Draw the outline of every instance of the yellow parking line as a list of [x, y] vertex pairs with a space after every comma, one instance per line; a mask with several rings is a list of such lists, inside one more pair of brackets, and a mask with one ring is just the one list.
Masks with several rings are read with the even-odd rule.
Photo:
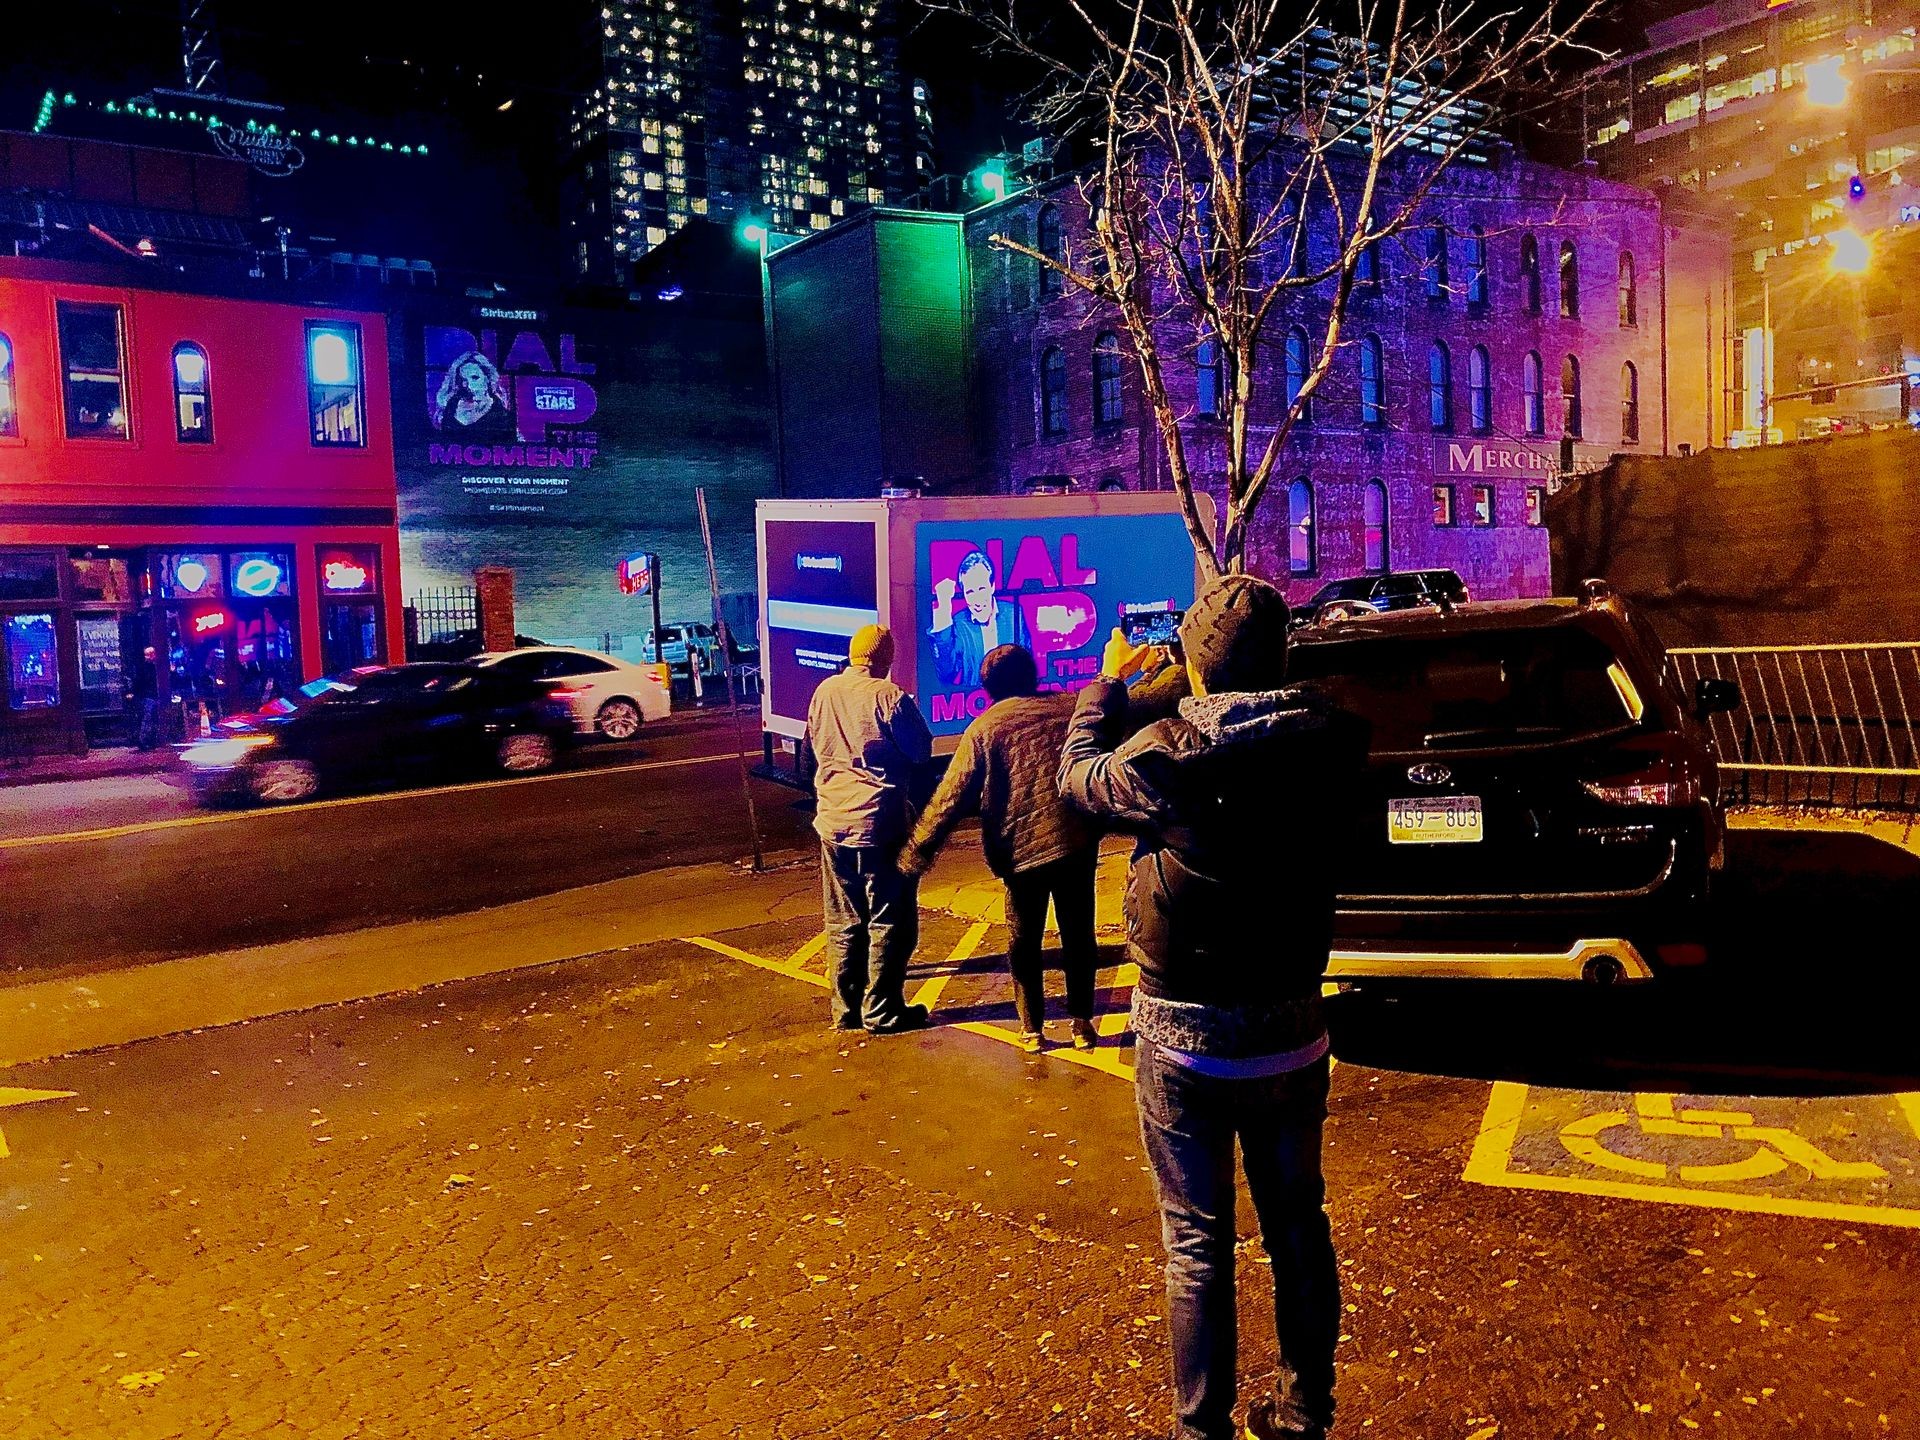
[[798, 967], [805, 967], [822, 952], [827, 944], [828, 936], [827, 931], [823, 930], [805, 942], [789, 956], [786, 963]]
[[827, 989], [830, 983], [826, 976], [786, 963], [767, 959], [709, 938], [695, 936], [682, 938], [687, 943], [786, 977], [803, 981]]
[[[955, 944], [947, 957], [947, 964], [956, 966], [973, 955], [990, 929], [989, 922], [979, 921], [971, 925]], [[923, 1005], [930, 1011], [934, 1008], [954, 972], [947, 971], [924, 982], [913, 997], [912, 1003]]]
[[481, 789], [494, 791], [512, 787], [585, 778], [595, 776], [679, 768], [736, 759], [739, 755], [756, 756], [759, 752], [744, 751], [613, 766], [563, 770], [541, 775], [485, 780], [319, 800], [282, 808], [227, 811], [84, 830], [0, 839], [0, 850], [101, 840], [170, 829], [241, 822], [280, 816], [303, 816], [319, 811], [443, 795]]

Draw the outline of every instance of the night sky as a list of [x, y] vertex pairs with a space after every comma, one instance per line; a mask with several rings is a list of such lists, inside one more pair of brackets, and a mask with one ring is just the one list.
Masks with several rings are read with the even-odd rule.
[[[484, 10], [405, 0], [335, 0], [323, 7], [243, 6], [222, 4], [222, 52], [229, 94], [283, 104], [301, 124], [368, 130], [385, 138], [431, 142], [431, 163], [389, 165], [369, 181], [368, 205], [342, 205], [343, 214], [364, 208], [361, 233], [329, 236], [341, 248], [453, 260], [442, 237], [450, 228], [459, 234], [459, 262], [505, 275], [553, 273], [562, 253], [556, 159], [570, 101], [593, 82], [594, 56], [582, 40], [598, 7], [590, 0], [521, 6], [525, 18], [500, 21]], [[102, 98], [182, 83], [176, 0], [67, 0], [37, 9], [38, 35], [0, 58], [0, 128], [29, 129], [42, 93], [49, 88]], [[905, 68], [932, 86], [943, 169], [967, 171], [989, 152], [1025, 139], [1007, 66], [983, 55], [970, 25], [915, 5], [911, 10]], [[337, 219], [290, 215], [303, 234], [346, 227]], [[162, 126], [152, 143], [168, 143]]]

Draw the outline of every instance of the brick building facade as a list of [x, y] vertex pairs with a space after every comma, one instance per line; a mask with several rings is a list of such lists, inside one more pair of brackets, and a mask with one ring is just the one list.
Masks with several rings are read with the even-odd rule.
[[[1703, 219], [1643, 190], [1501, 154], [1488, 165], [1450, 170], [1412, 230], [1378, 247], [1375, 278], [1357, 287], [1334, 368], [1312, 400], [1311, 419], [1291, 434], [1250, 540], [1249, 565], [1303, 598], [1330, 579], [1384, 569], [1455, 568], [1481, 598], [1546, 593], [1550, 583], [1544, 499], [1565, 470], [1591, 470], [1613, 453], [1665, 454], [1723, 443], [1724, 348], [1714, 344], [1728, 284], [1727, 240]], [[1162, 442], [1144, 411], [1137, 370], [1122, 328], [1032, 261], [989, 245], [996, 233], [1046, 247], [1057, 229], [1070, 253], [1081, 254], [1085, 207], [1070, 177], [1013, 196], [965, 216], [973, 386], [982, 488], [1143, 489], [1167, 484]], [[1209, 416], [1209, 391], [1223, 382], [1204, 373], [1195, 337], [1170, 320], [1160, 340], [1172, 395], [1186, 415], [1188, 456], [1197, 475], [1224, 474], [1225, 425]], [[1294, 326], [1310, 351], [1324, 334], [1324, 313], [1305, 297], [1294, 312], [1277, 316], [1262, 358], [1253, 416], [1254, 455], [1285, 409], [1287, 338]], [[1324, 264], [1333, 238], [1310, 237], [1310, 264]]]

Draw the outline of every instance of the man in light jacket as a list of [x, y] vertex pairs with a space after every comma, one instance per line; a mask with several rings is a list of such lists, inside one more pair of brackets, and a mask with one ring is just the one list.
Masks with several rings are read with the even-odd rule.
[[913, 789], [931, 754], [931, 734], [913, 698], [887, 677], [895, 651], [887, 628], [870, 624], [851, 636], [847, 669], [819, 683], [810, 704], [806, 736], [815, 760], [816, 830], [822, 841], [823, 901], [831, 971], [830, 1012], [835, 1028], [887, 1034], [925, 1027], [926, 1007], [907, 1005], [903, 994], [907, 967], [918, 938], [917, 880], [902, 874], [896, 862], [911, 830]]
[[1101, 678], [1080, 693], [1059, 774], [1063, 794], [1090, 815], [1138, 836], [1126, 891], [1129, 956], [1141, 969], [1133, 1000], [1137, 1107], [1162, 1218], [1174, 1359], [1177, 1440], [1228, 1440], [1236, 1434], [1235, 1211], [1234, 1148], [1237, 1139], [1273, 1277], [1279, 1362], [1273, 1389], [1250, 1406], [1245, 1432], [1257, 1440], [1323, 1440], [1331, 1427], [1340, 1295], [1320, 1165], [1330, 1066], [1319, 988], [1330, 951], [1336, 890], [1333, 835], [1355, 803], [1366, 752], [1365, 725], [1337, 710], [1310, 686], [1285, 687], [1290, 610], [1280, 591], [1260, 580], [1233, 574], [1208, 586], [1180, 627], [1190, 691], [1177, 710], [1127, 739], [1128, 681], [1147, 657], [1116, 630], [1104, 653]]

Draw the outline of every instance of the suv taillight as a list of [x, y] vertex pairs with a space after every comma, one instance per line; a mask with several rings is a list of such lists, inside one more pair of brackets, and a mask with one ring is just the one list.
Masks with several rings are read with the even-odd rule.
[[1582, 788], [1591, 796], [1605, 803], [1625, 806], [1684, 807], [1697, 803], [1702, 796], [1700, 778], [1692, 765], [1661, 749], [1618, 751], [1618, 758], [1630, 767], [1600, 779], [1582, 781]]

